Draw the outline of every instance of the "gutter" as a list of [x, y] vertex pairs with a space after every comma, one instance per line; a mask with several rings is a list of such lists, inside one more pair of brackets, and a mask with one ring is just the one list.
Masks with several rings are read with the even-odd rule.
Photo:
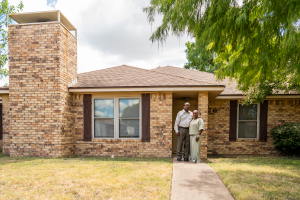
[[169, 87], [163, 86], [146, 86], [142, 87], [138, 86], [127, 87], [129, 86], [123, 87], [103, 87], [99, 88], [91, 87], [71, 87], [69, 88], [69, 92], [114, 92], [131, 91], [144, 92], [171, 91], [218, 91], [222, 92], [224, 90], [225, 86], [221, 85], [209, 86], [194, 86], [196, 85], [190, 86], [186, 85], [184, 86], [167, 86]]
[[[276, 95], [266, 96], [265, 100], [272, 99], [300, 99], [300, 95], [298, 94], [278, 94]], [[220, 99], [227, 100], [231, 99], [232, 100], [236, 100], [245, 99], [245, 96], [242, 94], [236, 94], [230, 95], [230, 94], [228, 95], [219, 95], [214, 99]]]

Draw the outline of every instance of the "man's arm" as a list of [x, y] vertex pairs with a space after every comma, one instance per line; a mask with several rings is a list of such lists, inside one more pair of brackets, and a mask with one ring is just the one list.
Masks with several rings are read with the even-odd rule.
[[179, 131], [178, 130], [180, 119], [180, 112], [178, 112], [175, 122], [174, 127], [175, 132], [178, 137], [179, 135]]

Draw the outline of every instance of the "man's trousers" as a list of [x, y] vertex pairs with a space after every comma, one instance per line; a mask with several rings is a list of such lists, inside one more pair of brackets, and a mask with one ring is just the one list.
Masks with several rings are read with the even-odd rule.
[[187, 128], [183, 128], [179, 127], [179, 133], [177, 147], [177, 158], [181, 159], [182, 157], [182, 146], [184, 143], [184, 158], [189, 158], [190, 148], [190, 142], [189, 129]]

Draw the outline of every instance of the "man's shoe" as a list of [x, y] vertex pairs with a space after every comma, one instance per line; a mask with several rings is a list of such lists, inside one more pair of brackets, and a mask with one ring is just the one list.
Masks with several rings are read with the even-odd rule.
[[184, 158], [184, 161], [188, 162], [188, 158]]
[[181, 158], [177, 158], [177, 161], [181, 161]]

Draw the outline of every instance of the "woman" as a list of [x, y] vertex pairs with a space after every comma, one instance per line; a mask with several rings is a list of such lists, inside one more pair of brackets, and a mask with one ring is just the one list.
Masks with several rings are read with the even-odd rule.
[[200, 155], [201, 137], [202, 133], [204, 129], [204, 124], [202, 119], [200, 118], [198, 118], [198, 112], [199, 111], [195, 110], [193, 112], [193, 118], [191, 122], [190, 123], [189, 129], [190, 141], [191, 162], [195, 162], [200, 163]]

